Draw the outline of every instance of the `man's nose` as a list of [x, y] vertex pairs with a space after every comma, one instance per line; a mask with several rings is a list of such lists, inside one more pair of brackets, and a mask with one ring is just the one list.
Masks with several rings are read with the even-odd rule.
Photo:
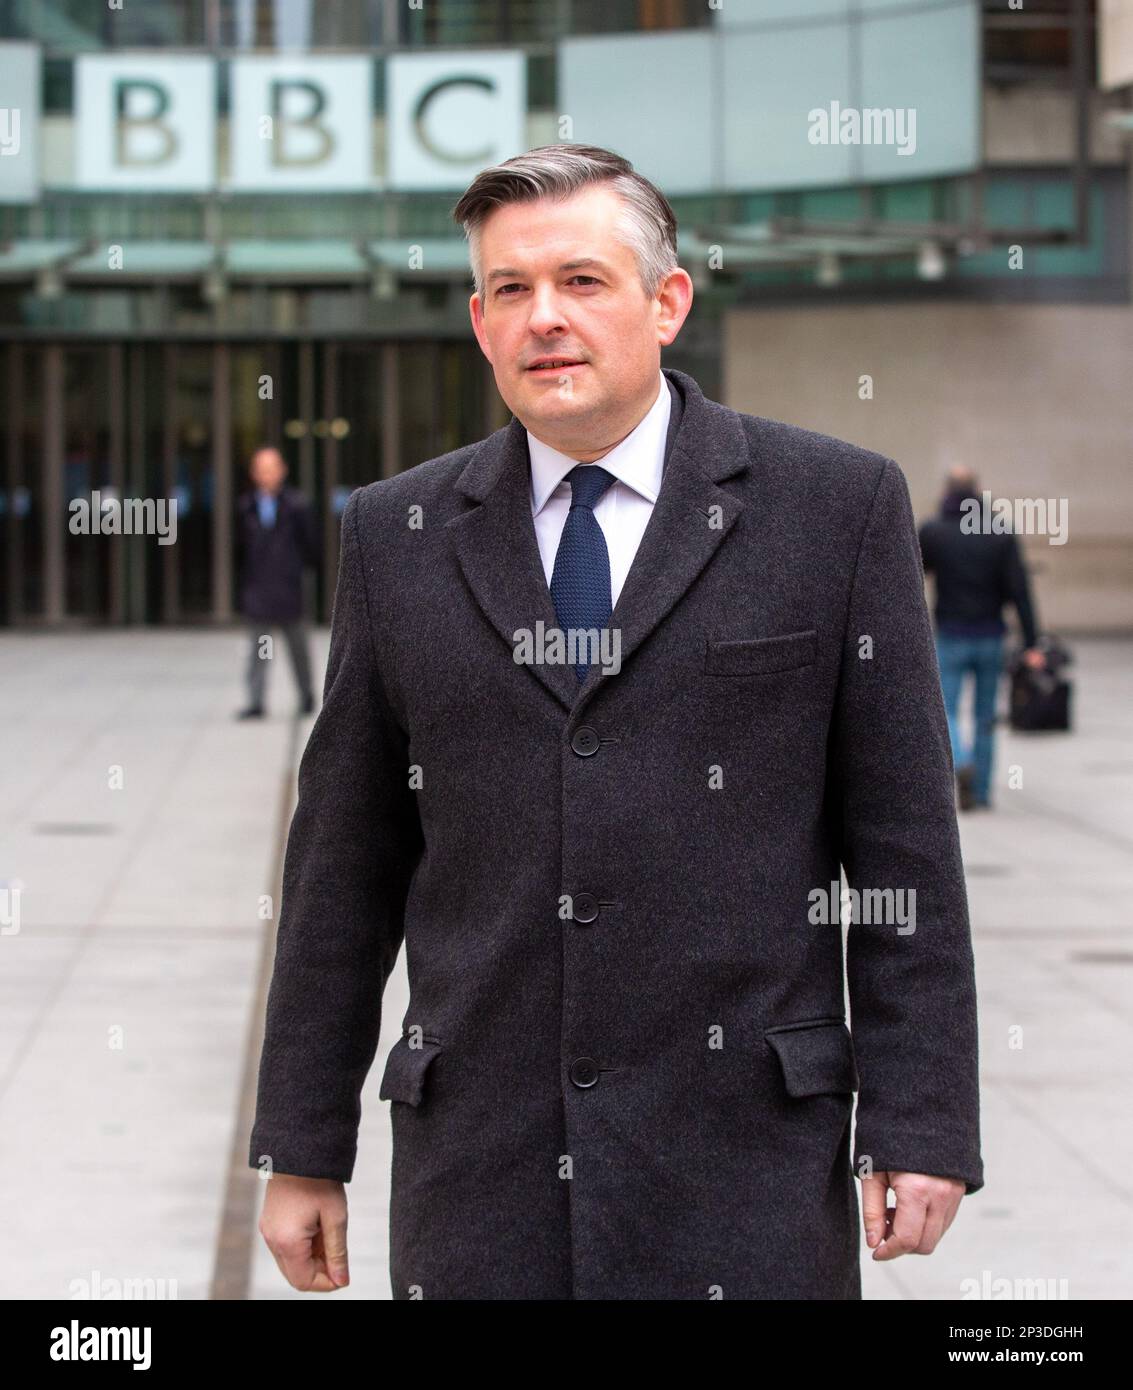
[[553, 286], [537, 287], [533, 290], [529, 316], [529, 327], [536, 336], [544, 337], [550, 333], [566, 327], [566, 319], [561, 302], [561, 296]]

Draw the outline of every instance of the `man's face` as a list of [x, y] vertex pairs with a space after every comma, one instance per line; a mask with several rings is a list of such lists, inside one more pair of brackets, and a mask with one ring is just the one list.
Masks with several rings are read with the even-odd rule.
[[[482, 349], [493, 366], [497, 387], [512, 413], [537, 437], [565, 452], [613, 446], [637, 423], [656, 397], [661, 346], [674, 340], [692, 301], [691, 281], [684, 271], [674, 271], [654, 299], [646, 299], [633, 251], [615, 236], [615, 223], [624, 204], [609, 187], [594, 186], [564, 201], [546, 199], [500, 207], [483, 222], [480, 243], [484, 299], [475, 293], [469, 301], [473, 327]], [[567, 359], [577, 365], [532, 369], [532, 364], [544, 357]]]
[[287, 474], [287, 468], [277, 450], [273, 449], [258, 450], [252, 457], [250, 465], [250, 475], [253, 483], [258, 489], [274, 493], [279, 491]]

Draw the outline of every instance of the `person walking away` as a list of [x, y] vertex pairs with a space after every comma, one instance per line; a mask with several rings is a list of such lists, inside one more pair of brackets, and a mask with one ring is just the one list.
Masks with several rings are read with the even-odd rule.
[[[998, 683], [1003, 664], [1003, 643], [1006, 627], [1001, 611], [1008, 603], [1015, 607], [1023, 633], [1024, 659], [1030, 667], [1042, 667], [1045, 659], [1036, 646], [1036, 617], [1026, 573], [1015, 534], [985, 532], [977, 478], [970, 468], [959, 466], [949, 472], [939, 514], [921, 527], [919, 534], [924, 572], [933, 575], [935, 587], [936, 646], [961, 811], [990, 807]], [[959, 705], [967, 676], [974, 682], [974, 731], [970, 743], [963, 740], [959, 721]]]

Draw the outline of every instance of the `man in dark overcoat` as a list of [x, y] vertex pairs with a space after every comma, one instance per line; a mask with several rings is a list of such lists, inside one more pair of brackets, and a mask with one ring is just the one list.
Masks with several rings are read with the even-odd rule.
[[404, 942], [411, 998], [377, 1093], [392, 1106], [390, 1276], [395, 1299], [860, 1299], [858, 1182], [867, 1245], [879, 1261], [934, 1250], [966, 1194], [981, 1188], [974, 974], [948, 736], [908, 489], [897, 463], [865, 448], [711, 401], [690, 374], [658, 365], [692, 305], [692, 279], [676, 265], [676, 222], [663, 195], [610, 151], [568, 144], [533, 151], [480, 174], [454, 211], [470, 238], [473, 328], [513, 418], [489, 437], [353, 492], [345, 510], [324, 702], [299, 767], [249, 1162], [271, 1174], [259, 1229], [294, 1287], [329, 1291], [347, 1280], [345, 1187], [354, 1170], [361, 1097], [378, 1045], [382, 990]]
[[248, 624], [249, 646], [247, 674], [248, 704], [237, 716], [242, 719], [264, 717], [268, 662], [272, 655], [271, 628], [280, 627], [286, 642], [299, 695], [299, 713], [310, 714], [314, 708], [308, 636], [303, 619], [302, 579], [305, 566], [317, 566], [322, 555], [317, 529], [310, 506], [300, 490], [286, 485], [287, 466], [278, 448], [267, 446], [255, 450], [248, 465], [252, 487], [240, 495], [237, 505], [237, 532], [240, 593], [239, 607]]

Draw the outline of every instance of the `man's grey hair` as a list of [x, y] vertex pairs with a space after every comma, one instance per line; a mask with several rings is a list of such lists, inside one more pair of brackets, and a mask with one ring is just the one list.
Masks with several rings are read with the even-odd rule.
[[619, 239], [635, 253], [639, 277], [647, 298], [655, 298], [665, 278], [677, 267], [677, 221], [668, 200], [624, 158], [605, 148], [567, 143], [540, 147], [481, 171], [456, 205], [452, 215], [465, 232], [476, 291], [483, 302], [485, 287], [480, 245], [481, 229], [486, 218], [500, 206], [548, 198], [565, 199], [592, 185], [607, 184], [622, 198], [623, 208], [617, 222]]

